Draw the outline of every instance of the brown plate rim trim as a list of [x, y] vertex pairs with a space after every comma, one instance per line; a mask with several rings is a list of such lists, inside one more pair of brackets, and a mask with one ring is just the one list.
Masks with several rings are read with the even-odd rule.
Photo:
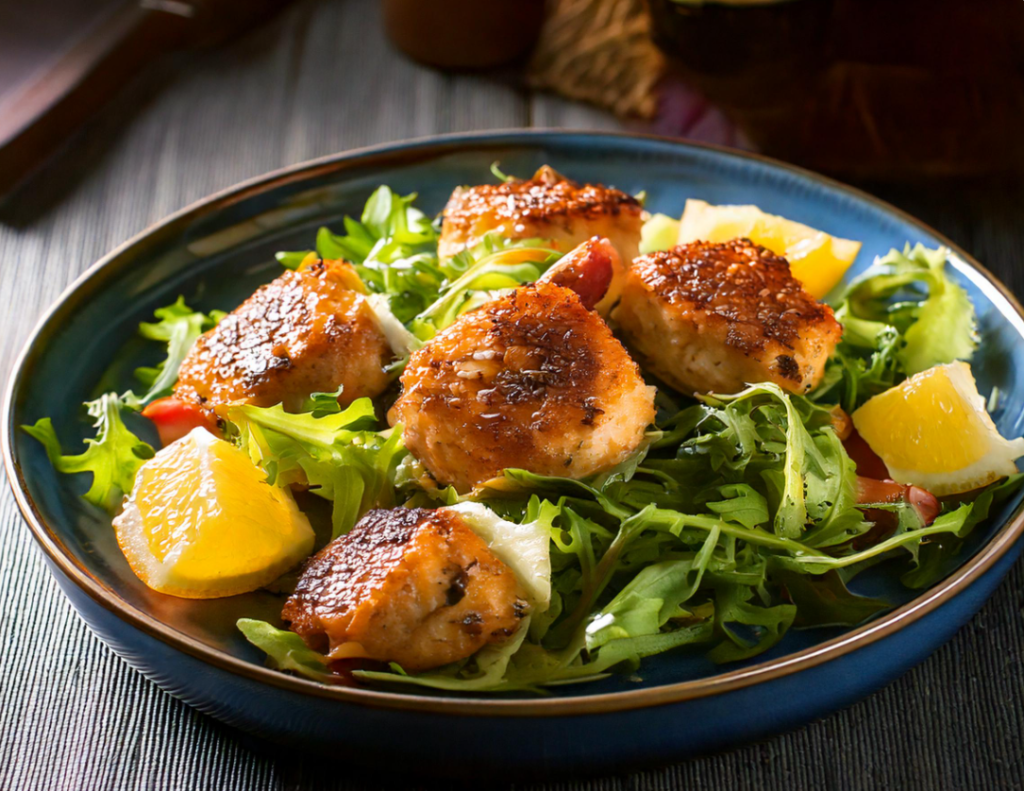
[[1018, 507], [997, 534], [952, 575], [917, 598], [876, 620], [841, 636], [793, 654], [715, 676], [644, 689], [567, 698], [515, 699], [426, 696], [319, 684], [235, 658], [175, 630], [136, 609], [85, 570], [47, 526], [29, 493], [20, 464], [14, 453], [14, 399], [42, 332], [87, 282], [96, 278], [93, 288], [99, 287], [121, 256], [135, 246], [151, 238], [172, 233], [177, 226], [258, 193], [293, 182], [359, 167], [372, 167], [375, 160], [425, 160], [475, 144], [480, 147], [532, 145], [549, 138], [572, 137], [650, 141], [681, 148], [712, 152], [732, 159], [754, 161], [797, 176], [863, 201], [930, 233], [996, 289], [1024, 322], [1024, 309], [1007, 287], [958, 245], [917, 218], [865, 192], [816, 173], [765, 156], [714, 145], [640, 133], [512, 129], [426, 137], [357, 149], [282, 168], [217, 192], [174, 213], [121, 244], [75, 279], [38, 321], [13, 366], [4, 401], [5, 423], [0, 437], [5, 467], [18, 505], [34, 537], [50, 561], [91, 599], [132, 627], [214, 667], [300, 695], [311, 695], [354, 705], [382, 709], [471, 716], [573, 716], [614, 712], [676, 703], [721, 694], [779, 678], [831, 661], [886, 637], [930, 613], [966, 589], [994, 565], [1024, 532], [1024, 502]]

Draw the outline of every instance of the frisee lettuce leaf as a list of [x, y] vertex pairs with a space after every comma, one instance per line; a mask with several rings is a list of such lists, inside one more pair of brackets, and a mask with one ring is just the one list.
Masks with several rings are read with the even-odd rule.
[[139, 334], [147, 339], [165, 343], [167, 347], [167, 358], [153, 367], [140, 367], [135, 370], [135, 376], [147, 390], [142, 396], [136, 396], [131, 390], [122, 395], [123, 404], [137, 411], [154, 400], [170, 394], [177, 381], [179, 369], [192, 346], [199, 336], [216, 325], [226, 314], [222, 311], [215, 310], [207, 314], [193, 310], [186, 305], [183, 296], [179, 296], [174, 304], [154, 310], [154, 315], [160, 321], [151, 323], [143, 322], [139, 324]]
[[64, 455], [50, 418], [42, 418], [31, 426], [21, 426], [24, 431], [44, 445], [51, 463], [57, 471], [65, 474], [92, 473], [92, 483], [83, 496], [89, 502], [112, 513], [116, 511], [124, 496], [131, 493], [139, 466], [154, 456], [154, 449], [131, 432], [125, 425], [121, 416], [122, 402], [116, 394], [108, 393], [95, 400], [85, 404], [97, 430], [95, 439], [86, 439], [87, 450], [77, 455]]
[[309, 487], [311, 492], [332, 502], [332, 538], [347, 533], [366, 512], [373, 508], [388, 508], [397, 505], [394, 486], [396, 470], [405, 453], [400, 426], [378, 432], [373, 402], [367, 398], [358, 399], [345, 409], [335, 412], [326, 404], [330, 399], [322, 395], [311, 404], [315, 411], [287, 414], [280, 405], [266, 408], [240, 404], [229, 407], [226, 412], [236, 442], [267, 475], [270, 482], [279, 485], [300, 484]]

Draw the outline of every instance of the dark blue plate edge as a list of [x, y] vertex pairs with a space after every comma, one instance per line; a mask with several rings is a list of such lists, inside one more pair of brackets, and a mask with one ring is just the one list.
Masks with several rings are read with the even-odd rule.
[[92, 265], [69, 286], [39, 320], [14, 363], [4, 399], [5, 422], [0, 437], [5, 467], [17, 504], [46, 557], [95, 602], [134, 628], [215, 667], [298, 693], [338, 699], [375, 708], [424, 711], [456, 715], [489, 716], [568, 716], [636, 709], [716, 695], [795, 673], [837, 658], [883, 638], [916, 621], [966, 590], [1007, 552], [1024, 531], [1024, 502], [1019, 505], [992, 539], [951, 576], [907, 604], [862, 627], [808, 649], [750, 667], [706, 678], [653, 688], [563, 699], [507, 700], [484, 698], [442, 698], [322, 685], [265, 668], [225, 654], [169, 628], [157, 620], [133, 609], [73, 560], [60, 539], [49, 530], [29, 493], [14, 445], [16, 396], [48, 331], [117, 270], [120, 257], [140, 243], [153, 244], [204, 214], [220, 210], [267, 189], [354, 167], [372, 168], [375, 159], [420, 159], [442, 155], [470, 145], [486, 146], [543, 145], [544, 141], [571, 137], [595, 140], [648, 141], [679, 148], [703, 150], [735, 160], [756, 162], [863, 201], [933, 236], [952, 251], [954, 266], [985, 291], [994, 290], [1012, 310], [1012, 314], [995, 300], [993, 305], [1019, 328], [1024, 326], [1024, 309], [1009, 290], [968, 253], [929, 226], [897, 208], [862, 191], [807, 170], [763, 156], [712, 145], [638, 133], [560, 131], [539, 129], [450, 134], [363, 148], [300, 163], [251, 179], [195, 202], [141, 232]]

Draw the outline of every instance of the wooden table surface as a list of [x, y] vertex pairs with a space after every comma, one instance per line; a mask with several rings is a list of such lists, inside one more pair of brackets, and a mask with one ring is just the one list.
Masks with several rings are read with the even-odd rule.
[[[0, 378], [6, 379], [12, 361], [36, 319], [77, 274], [112, 248], [166, 215], [210, 193], [277, 167], [360, 146], [452, 131], [521, 127], [620, 128], [609, 116], [550, 97], [531, 97], [505, 78], [437, 74], [396, 57], [382, 38], [374, 0], [300, 3], [270, 25], [223, 51], [185, 56], [145, 76], [0, 213]], [[341, 761], [277, 754], [177, 702], [131, 670], [91, 635], [52, 582], [6, 487], [0, 496], [0, 777], [1, 789], [170, 788], [194, 789], [409, 788], [410, 780], [354, 773]], [[879, 693], [845, 710], [776, 739], [665, 768], [627, 775], [519, 787], [582, 789], [1019, 788], [1024, 774], [1024, 622], [1021, 613], [1024, 565], [1020, 562], [979, 615], [931, 659]], [[977, 256], [1018, 293], [1024, 292], [1024, 189], [1019, 185], [947, 185], [873, 190], [931, 223]], [[445, 787], [424, 779], [422, 786]]]

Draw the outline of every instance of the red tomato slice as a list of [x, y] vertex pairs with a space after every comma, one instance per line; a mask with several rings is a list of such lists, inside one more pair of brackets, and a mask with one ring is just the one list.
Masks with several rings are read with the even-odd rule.
[[941, 507], [937, 498], [929, 492], [919, 487], [901, 484], [889, 479], [881, 480], [858, 476], [858, 504], [907, 502], [913, 506], [926, 526], [931, 524], [939, 514]]
[[883, 461], [870, 447], [857, 431], [853, 430], [843, 442], [844, 447], [847, 453], [856, 464], [858, 474], [870, 478], [882, 480], [889, 478], [889, 472]]
[[607, 239], [596, 236], [569, 252], [544, 274], [540, 281], [553, 283], [573, 290], [580, 298], [587, 310], [591, 310], [603, 299], [611, 284], [616, 268], [620, 266], [620, 259], [617, 251]]
[[162, 445], [166, 446], [186, 435], [195, 427], [204, 427], [219, 437], [220, 433], [215, 418], [197, 404], [171, 396], [156, 400], [144, 408], [142, 415], [150, 419], [156, 426]]

